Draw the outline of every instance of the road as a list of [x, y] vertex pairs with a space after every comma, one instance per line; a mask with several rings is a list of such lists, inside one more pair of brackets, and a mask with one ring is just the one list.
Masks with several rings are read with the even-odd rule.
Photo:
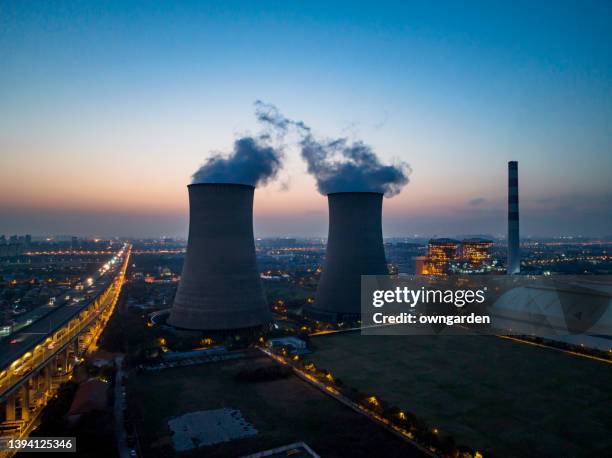
[[119, 356], [115, 358], [115, 363], [117, 370], [115, 377], [114, 398], [115, 435], [117, 444], [117, 448], [120, 458], [130, 458], [127, 442], [127, 435], [125, 429], [124, 412], [124, 408], [126, 404], [126, 400], [123, 394], [123, 383], [124, 373], [122, 365], [123, 361], [123, 356]]
[[20, 332], [0, 341], [0, 395], [3, 399], [10, 394], [48, 362], [86, 330], [114, 303], [121, 288], [129, 251], [125, 255], [122, 248], [114, 258], [102, 267], [85, 294], [91, 295], [79, 301], [68, 301], [43, 317], [27, 326]]
[[327, 395], [335, 399], [355, 411], [367, 417], [382, 426], [389, 431], [412, 445], [426, 456], [434, 457], [438, 456], [428, 449], [416, 442], [410, 432], [392, 424], [385, 418], [359, 405], [340, 393], [337, 389], [320, 381], [313, 376], [301, 370], [289, 363], [282, 357], [273, 353], [262, 347], [258, 347], [258, 349], [274, 360], [283, 365], [288, 365], [298, 377], [315, 387]]

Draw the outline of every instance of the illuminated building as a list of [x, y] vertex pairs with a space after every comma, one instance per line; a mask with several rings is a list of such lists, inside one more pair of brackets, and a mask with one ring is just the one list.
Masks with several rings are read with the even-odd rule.
[[467, 239], [462, 241], [462, 259], [473, 267], [477, 267], [489, 262], [491, 258], [491, 247], [493, 246], [493, 242], [485, 239], [473, 238], [475, 239]]
[[417, 275], [438, 275], [455, 274], [486, 273], [497, 272], [499, 268], [497, 261], [492, 259], [492, 255], [491, 250], [493, 246], [493, 241], [478, 238], [466, 239], [461, 242], [453, 239], [442, 238], [440, 239], [430, 239], [428, 246], [428, 256], [417, 256], [415, 270]]
[[447, 238], [430, 239], [428, 246], [427, 275], [442, 275], [447, 274], [449, 262], [459, 259], [459, 250], [460, 242], [456, 240]]
[[416, 268], [415, 269], [416, 275], [428, 275], [428, 257], [426, 256], [417, 256], [415, 259], [416, 264]]

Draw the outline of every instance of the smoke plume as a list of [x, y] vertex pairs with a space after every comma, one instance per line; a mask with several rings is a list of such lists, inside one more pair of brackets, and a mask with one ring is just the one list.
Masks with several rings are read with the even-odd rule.
[[271, 127], [279, 136], [283, 137], [291, 131], [298, 135], [302, 158], [307, 162], [307, 171], [315, 177], [319, 192], [326, 194], [337, 192], [375, 192], [384, 193], [387, 197], [391, 197], [399, 193], [404, 185], [408, 183], [408, 176], [411, 170], [407, 163], [402, 162], [395, 165], [383, 165], [370, 146], [360, 141], [349, 142], [346, 138], [340, 138], [323, 141], [318, 139], [314, 136], [310, 127], [301, 121], [294, 121], [282, 115], [275, 106], [256, 101], [256, 116], [259, 121]]
[[192, 183], [227, 183], [244, 184], [254, 186], [263, 185], [275, 178], [281, 166], [282, 153], [271, 146], [264, 143], [265, 137], [243, 137], [235, 141], [232, 153], [225, 157], [221, 154], [217, 154], [209, 158], [192, 177]]
[[253, 186], [264, 185], [276, 177], [282, 165], [283, 154], [282, 148], [273, 146], [269, 134], [262, 133], [256, 136], [246, 136], [235, 140], [232, 152], [228, 155], [216, 154], [210, 157], [206, 161], [192, 176], [192, 183], [225, 183], [244, 184]]

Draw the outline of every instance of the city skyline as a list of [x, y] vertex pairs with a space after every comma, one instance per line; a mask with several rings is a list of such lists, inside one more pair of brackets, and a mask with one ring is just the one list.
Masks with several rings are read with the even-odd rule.
[[[242, 4], [238, 6], [121, 2], [30, 6], [24, 3], [3, 3], [0, 12], [0, 47], [5, 63], [0, 78], [0, 151], [0, 233], [63, 234], [111, 236], [183, 236], [187, 234], [187, 186], [191, 176], [213, 152], [228, 153], [235, 139], [260, 129], [252, 115], [255, 99], [272, 103], [293, 119], [304, 120], [322, 138], [344, 137], [369, 143], [384, 162], [405, 161], [411, 166], [410, 181], [397, 196], [383, 201], [384, 236], [506, 233], [506, 162], [517, 159], [521, 175], [521, 231], [523, 236], [608, 235], [612, 226], [612, 187], [610, 183], [612, 46], [606, 22], [611, 6], [595, 2], [583, 8], [571, 3], [558, 4], [554, 10], [544, 5], [446, 5], [444, 17], [428, 6], [389, 4], [388, 8], [354, 10], [347, 4], [324, 8], [320, 5]], [[279, 179], [255, 191], [254, 223], [256, 236], [327, 236], [327, 204], [296, 150], [289, 147]]]

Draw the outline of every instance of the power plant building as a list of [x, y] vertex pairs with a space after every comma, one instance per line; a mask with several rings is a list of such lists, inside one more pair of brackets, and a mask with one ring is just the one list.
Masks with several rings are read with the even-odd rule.
[[452, 261], [459, 259], [460, 255], [459, 246], [460, 248], [460, 242], [456, 240], [448, 238], [440, 238], [436, 239], [431, 239], [428, 244], [427, 274], [432, 275], [443, 275], [447, 273], [449, 264]]
[[494, 243], [489, 240], [478, 238], [467, 239], [460, 241], [448, 238], [440, 238], [436, 239], [431, 239], [428, 244], [428, 256], [420, 256], [415, 259], [416, 263], [415, 270], [417, 275], [446, 275], [450, 273], [484, 273], [489, 271], [494, 267], [492, 261], [491, 249]]
[[428, 257], [426, 256], [418, 256], [416, 257], [415, 258], [415, 271], [416, 275], [428, 275]]
[[372, 192], [339, 192], [328, 194], [329, 222], [328, 237], [325, 260], [314, 303], [306, 312], [307, 316], [320, 321], [330, 322], [355, 321], [360, 319], [360, 307], [361, 275], [388, 275], [388, 270], [383, 243], [381, 218], [383, 194]]
[[238, 184], [201, 183], [188, 185], [190, 216], [188, 244], [182, 273], [175, 300], [168, 319], [169, 324], [180, 329], [214, 331], [228, 331], [262, 327], [271, 321], [271, 314], [268, 309], [256, 262], [252, 216], [254, 192], [254, 186]]
[[461, 242], [462, 260], [474, 267], [478, 267], [485, 263], [488, 263], [491, 259], [491, 249], [493, 245], [493, 242], [489, 240], [477, 238], [470, 239], [466, 239]]

